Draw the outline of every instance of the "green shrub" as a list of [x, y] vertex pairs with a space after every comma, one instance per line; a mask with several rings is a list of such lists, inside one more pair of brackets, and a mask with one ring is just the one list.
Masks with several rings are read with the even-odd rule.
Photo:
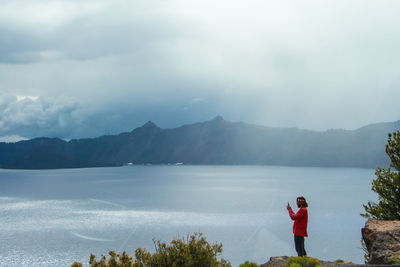
[[90, 259], [89, 261], [90, 267], [135, 267], [134, 262], [131, 256], [127, 255], [125, 251], [121, 254], [118, 254], [114, 251], [110, 251], [109, 254], [110, 258], [107, 260], [105, 256], [102, 255], [99, 261], [96, 261], [96, 256], [92, 254], [90, 255]]
[[256, 263], [247, 261], [239, 265], [239, 267], [258, 267], [260, 266]]
[[319, 267], [319, 260], [315, 258], [309, 257], [303, 256], [305, 257], [293, 257], [289, 258], [287, 262], [286, 267]]
[[400, 131], [398, 131], [388, 135], [388, 142], [386, 146], [386, 153], [390, 158], [391, 160], [389, 169], [381, 168], [377, 168], [375, 174], [377, 177], [372, 183], [372, 190], [378, 194], [379, 203], [368, 202], [367, 205], [363, 205], [366, 212], [365, 214], [360, 214], [364, 217], [370, 217], [383, 220], [400, 220], [400, 196], [399, 192], [400, 184]]
[[400, 256], [398, 256], [394, 257], [391, 261], [391, 264], [396, 264], [400, 263]]
[[[109, 251], [109, 259], [102, 255], [98, 262], [95, 255], [91, 254], [89, 263], [91, 267], [196, 267], [229, 267], [231, 266], [230, 262], [223, 259], [219, 260], [217, 258], [222, 252], [222, 244], [209, 244], [206, 240], [202, 233], [196, 233], [186, 238], [179, 238], [172, 241], [168, 244], [160, 241], [153, 241], [157, 250], [153, 254], [145, 249], [139, 248], [135, 249], [135, 258], [129, 255], [124, 252], [120, 255], [113, 251]], [[79, 267], [77, 265], [70, 267]]]

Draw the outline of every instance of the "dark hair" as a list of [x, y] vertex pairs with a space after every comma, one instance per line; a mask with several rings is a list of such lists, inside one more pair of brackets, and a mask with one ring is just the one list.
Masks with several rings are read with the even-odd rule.
[[308, 204], [305, 198], [306, 197], [300, 196], [298, 197], [297, 198], [297, 202], [299, 202], [301, 208], [302, 207], [308, 207]]

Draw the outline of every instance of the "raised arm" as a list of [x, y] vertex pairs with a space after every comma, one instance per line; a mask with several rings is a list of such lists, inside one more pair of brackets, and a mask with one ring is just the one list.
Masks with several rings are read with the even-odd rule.
[[292, 209], [288, 209], [289, 215], [290, 217], [293, 221], [298, 220], [305, 216], [306, 214], [304, 210], [302, 209], [301, 209], [295, 214]]

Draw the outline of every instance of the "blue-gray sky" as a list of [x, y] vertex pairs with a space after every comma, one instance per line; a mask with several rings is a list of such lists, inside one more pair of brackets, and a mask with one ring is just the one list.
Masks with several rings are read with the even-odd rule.
[[89, 137], [129, 131], [151, 120], [163, 128], [171, 128], [190, 123], [207, 120], [219, 115], [230, 121], [241, 121], [270, 126], [323, 130], [332, 128], [355, 129], [370, 123], [400, 120], [400, 109], [398, 103], [400, 96], [400, 0], [337, 0], [319, 1], [219, 0], [129, 0], [0, 0], [0, 140], [15, 140], [21, 137], [54, 136], [65, 138]]

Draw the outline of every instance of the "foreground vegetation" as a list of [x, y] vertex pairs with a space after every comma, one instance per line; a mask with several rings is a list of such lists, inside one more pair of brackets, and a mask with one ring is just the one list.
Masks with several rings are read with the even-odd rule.
[[286, 264], [286, 267], [319, 267], [319, 260], [315, 258], [304, 256], [302, 257], [293, 257], [289, 258]]
[[239, 265], [239, 267], [258, 267], [260, 266], [256, 263], [247, 261]]
[[382, 168], [378, 168], [375, 173], [377, 177], [373, 182], [371, 190], [377, 193], [379, 201], [378, 203], [368, 202], [367, 205], [363, 205], [366, 213], [361, 215], [365, 217], [370, 217], [383, 220], [400, 220], [400, 148], [400, 130], [392, 134], [389, 134], [388, 138], [388, 142], [386, 146], [386, 154], [391, 158], [390, 166], [388, 169]]
[[[91, 254], [89, 262], [90, 267], [231, 267], [231, 263], [223, 258], [217, 259], [222, 253], [222, 244], [215, 243], [209, 244], [202, 233], [196, 233], [186, 238], [179, 238], [172, 241], [168, 244], [160, 241], [154, 241], [156, 252], [152, 253], [144, 249], [138, 247], [135, 251], [134, 256], [128, 255], [125, 251], [119, 254], [114, 251], [110, 251], [108, 257], [103, 255], [97, 260], [95, 255]], [[319, 259], [304, 256], [306, 257], [292, 257], [287, 260], [286, 267], [319, 267]], [[247, 261], [239, 265], [239, 267], [260, 267], [257, 263]], [[83, 267], [83, 263], [75, 262], [70, 267]]]
[[[160, 241], [154, 241], [156, 252], [152, 253], [145, 249], [139, 248], [135, 249], [134, 257], [127, 255], [125, 251], [121, 254], [117, 254], [114, 250], [109, 252], [109, 259], [102, 255], [98, 261], [95, 255], [92, 254], [89, 261], [90, 267], [161, 267], [192, 267], [196, 266], [201, 267], [231, 267], [231, 263], [223, 258], [220, 259], [216, 258], [222, 254], [222, 244], [215, 243], [210, 245], [202, 233], [196, 233], [186, 238], [179, 238], [172, 241], [168, 244]], [[70, 267], [83, 267], [82, 263], [74, 262]]]

